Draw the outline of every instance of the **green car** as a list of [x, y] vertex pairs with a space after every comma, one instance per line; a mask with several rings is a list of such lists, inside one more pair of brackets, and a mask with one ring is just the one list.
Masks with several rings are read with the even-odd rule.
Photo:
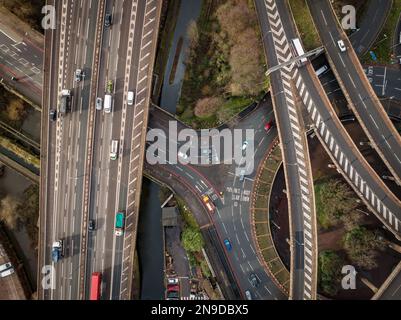
[[116, 213], [115, 226], [115, 234], [116, 236], [120, 236], [123, 234], [125, 218], [125, 212], [121, 211]]

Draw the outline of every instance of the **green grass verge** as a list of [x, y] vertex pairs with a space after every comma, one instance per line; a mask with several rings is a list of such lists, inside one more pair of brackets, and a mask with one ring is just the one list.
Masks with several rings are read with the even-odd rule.
[[390, 64], [397, 63], [396, 59], [393, 59], [392, 56], [393, 49], [392, 47], [394, 42], [393, 40], [395, 31], [401, 11], [401, 0], [394, 0], [392, 8], [385, 25], [376, 42], [371, 49], [376, 55], [378, 60], [375, 63], [370, 56], [369, 52], [363, 56], [362, 60], [364, 63], [379, 64]]
[[315, 28], [308, 8], [304, 0], [290, 0], [289, 3], [298, 29], [306, 52], [322, 45], [321, 44], [319, 37]]

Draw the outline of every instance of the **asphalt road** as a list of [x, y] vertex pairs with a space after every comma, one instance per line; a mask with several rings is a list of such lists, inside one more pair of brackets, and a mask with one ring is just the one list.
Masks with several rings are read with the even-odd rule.
[[[254, 299], [285, 299], [283, 295], [264, 270], [262, 263], [258, 260], [252, 238], [249, 201], [255, 172], [247, 176], [241, 181], [235, 172], [236, 164], [229, 165], [218, 164], [210, 166], [185, 165], [179, 162], [175, 165], [170, 162], [166, 165], [146, 165], [160, 180], [164, 176], [155, 172], [162, 171], [171, 179], [167, 178], [163, 181], [176, 188], [171, 180], [177, 179], [181, 185], [185, 186], [183, 190], [178, 189], [178, 194], [186, 199], [190, 198], [187, 193], [194, 195], [188, 205], [193, 206], [194, 202], [202, 204], [201, 197], [207, 193], [216, 205], [216, 212], [212, 214], [206, 214], [206, 208], [193, 210], [201, 229], [207, 228], [206, 240], [210, 239], [220, 261], [216, 262], [218, 266], [223, 265], [222, 269], [230, 269], [244, 299], [246, 289], [250, 291]], [[253, 129], [255, 133], [254, 144], [255, 148], [254, 152], [255, 170], [272, 142], [276, 136], [276, 130], [272, 129], [267, 135], [264, 130], [264, 126], [267, 120], [273, 119], [272, 106], [268, 99], [231, 129]], [[149, 129], [161, 129], [168, 133], [169, 123], [175, 119], [163, 112], [156, 110], [152, 111], [149, 123]], [[258, 288], [253, 288], [248, 280], [251, 273], [255, 273], [261, 282]], [[228, 239], [232, 246], [232, 251], [227, 251], [223, 244], [223, 239]], [[226, 276], [222, 276], [221, 284], [227, 287], [232, 287]], [[159, 150], [159, 157], [169, 152], [168, 148]], [[241, 148], [242, 143], [237, 141], [233, 148]], [[182, 123], [178, 122], [178, 130], [186, 128]], [[200, 155], [206, 146], [200, 145]], [[207, 153], [216, 154], [211, 148]], [[220, 266], [216, 272], [220, 274]], [[231, 272], [227, 271], [229, 279]], [[223, 191], [223, 198], [219, 193]], [[168, 140], [174, 144], [173, 140]]]
[[[320, 37], [332, 62], [331, 64], [338, 76], [338, 80], [343, 84], [343, 90], [345, 95], [369, 139], [373, 144], [376, 150], [387, 166], [399, 183], [401, 183], [401, 138], [386, 114], [383, 107], [377, 98], [369, 83], [357, 58], [347, 38], [339, 27], [334, 13], [328, 0], [308, 0], [309, 7]], [[337, 44], [339, 39], [343, 40], [347, 48], [346, 52], [341, 52]]]
[[[42, 73], [43, 65], [42, 59], [43, 55], [43, 48], [37, 47], [27, 39], [21, 38], [16, 39], [14, 34], [10, 34], [9, 30], [5, 29], [0, 30], [0, 78], [9, 86], [19, 92], [20, 92], [30, 100], [39, 106], [41, 105], [43, 77]], [[16, 81], [11, 80], [12, 76], [16, 78]]]
[[[139, 154], [144, 151], [143, 141], [147, 123], [147, 109], [150, 93], [150, 84], [158, 27], [159, 4], [152, 1], [141, 2], [133, 1], [107, 1], [106, 13], [112, 13], [112, 27], [104, 29], [99, 83], [97, 96], [104, 98], [105, 85], [108, 80], [112, 80], [114, 84], [112, 113], [107, 114], [102, 111], [96, 111], [95, 140], [95, 151], [92, 172], [90, 211], [89, 219], [95, 220], [97, 230], [91, 233], [88, 245], [86, 297], [89, 295], [91, 273], [96, 271], [103, 273], [102, 299], [127, 299], [131, 282], [127, 280], [131, 277], [133, 252], [130, 247], [135, 247], [136, 227], [139, 202], [140, 186], [142, 178], [142, 162]], [[126, 211], [126, 229], [123, 237], [114, 236], [115, 213], [121, 210]], [[119, 140], [119, 156], [117, 160], [110, 160], [110, 148], [112, 140]], [[127, 91], [132, 91], [136, 93], [134, 106], [127, 106]], [[134, 186], [136, 190], [130, 190], [129, 186]], [[135, 201], [135, 208], [131, 207]]]
[[[301, 94], [304, 103], [313, 121], [316, 128], [316, 132], [326, 150], [343, 175], [356, 192], [383, 223], [395, 234], [399, 234], [399, 216], [401, 203], [387, 187], [362, 156], [338, 119], [325, 93], [323, 88], [318, 80], [312, 67], [309, 65], [299, 71], [303, 79], [297, 81], [297, 87], [301, 92], [303, 87], [307, 89], [307, 94]], [[316, 0], [308, 4], [315, 6]]]
[[[49, 189], [49, 194], [45, 197], [46, 201], [44, 211], [40, 213], [46, 228], [40, 232], [45, 235], [42, 244], [46, 249], [41, 248], [43, 255], [40, 259], [40, 265], [52, 265], [55, 270], [54, 278], [55, 290], [45, 290], [43, 299], [79, 299], [79, 277], [82, 210], [83, 179], [86, 174], [83, 169], [86, 156], [87, 128], [89, 100], [89, 81], [91, 70], [94, 46], [91, 35], [95, 33], [97, 10], [97, 3], [85, 2], [64, 3], [56, 2], [56, 10], [60, 18], [58, 27], [54, 34], [56, 38], [44, 40], [49, 46], [52, 40], [51, 74], [49, 85], [50, 89], [48, 105], [44, 106], [47, 113], [49, 108], [54, 108], [58, 105], [59, 93], [62, 89], [67, 88], [72, 90], [71, 112], [63, 117], [59, 115], [57, 121], [48, 123], [49, 127], [47, 169], [47, 185], [42, 187], [42, 192]], [[51, 251], [52, 241], [64, 239], [65, 257], [55, 265], [51, 260]], [[85, 81], [74, 83], [74, 73], [76, 68], [82, 68], [86, 75]], [[49, 118], [44, 117], [44, 121], [49, 122]], [[84, 26], [83, 21], [87, 22]]]
[[[302, 120], [302, 115], [294, 93], [292, 80], [298, 73], [298, 67], [294, 64], [270, 75], [273, 100], [275, 104], [275, 114], [282, 148], [290, 215], [292, 248], [291, 263], [292, 290], [291, 295], [293, 300], [314, 299], [316, 294], [316, 279], [317, 275], [316, 264], [317, 255], [316, 232], [314, 217], [313, 177], [312, 176], [305, 132], [306, 130]], [[261, 1], [255, 2], [263, 37], [265, 53], [269, 66], [273, 67], [291, 59], [293, 55], [290, 49], [290, 38], [288, 34], [288, 22], [282, 19], [283, 14], [287, 13], [288, 8], [282, 6], [282, 2], [270, 0], [265, 2]]]
[[381, 31], [382, 30], [392, 6], [393, 0], [372, 0], [368, 1], [368, 5], [366, 10], [363, 15], [361, 20], [356, 23], [357, 30], [349, 36], [350, 41], [356, 53], [361, 56], [367, 52], [377, 38]]

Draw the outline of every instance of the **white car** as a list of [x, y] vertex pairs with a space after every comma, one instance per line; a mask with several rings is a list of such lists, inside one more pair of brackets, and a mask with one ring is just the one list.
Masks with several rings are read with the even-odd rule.
[[248, 141], [244, 141], [242, 147], [242, 151], [245, 151], [248, 145]]
[[345, 52], [346, 51], [346, 47], [343, 40], [338, 40], [338, 46], [341, 52]]
[[177, 284], [179, 283], [178, 278], [167, 278], [167, 283], [170, 284]]
[[182, 152], [178, 152], [178, 156], [182, 159], [187, 160], [188, 159], [188, 155]]

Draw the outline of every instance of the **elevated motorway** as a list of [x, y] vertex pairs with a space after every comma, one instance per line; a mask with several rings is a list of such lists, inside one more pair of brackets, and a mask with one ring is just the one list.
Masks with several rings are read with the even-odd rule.
[[[363, 157], [342, 125], [328, 99], [327, 96], [310, 63], [298, 69], [299, 73], [294, 79], [296, 89], [309, 115], [316, 133], [322, 144], [336, 166], [350, 185], [368, 207], [382, 222], [387, 228], [397, 236], [400, 234], [400, 228], [399, 219], [401, 203], [388, 188]], [[297, 37], [295, 25], [291, 16], [288, 4], [283, 2], [278, 6], [289, 37]]]
[[[90, 281], [91, 272], [102, 272], [104, 283], [101, 299], [132, 299], [131, 291], [133, 278], [134, 252], [136, 245], [136, 232], [142, 176], [142, 171], [150, 92], [160, 15], [161, 3], [153, 1], [108, 1], [105, 10], [113, 15], [113, 27], [104, 30], [99, 80], [97, 90], [97, 96], [103, 97], [106, 82], [111, 79], [114, 84], [113, 100], [114, 98], [113, 111], [110, 115], [96, 110], [94, 158], [92, 172], [89, 218], [97, 222], [97, 231], [89, 234], [86, 276], [86, 298], [89, 298]], [[126, 212], [126, 228], [123, 237], [114, 236], [115, 213], [122, 210]], [[119, 160], [110, 160], [110, 148], [112, 140], [119, 140]], [[127, 91], [133, 91], [135, 95], [134, 104], [130, 106], [127, 102]]]
[[[294, 84], [292, 79], [298, 75], [297, 65], [293, 64], [271, 74], [271, 90], [278, 130], [282, 148], [286, 181], [286, 191], [288, 200], [290, 219], [291, 255], [291, 269], [290, 298], [295, 300], [310, 299], [316, 299], [317, 273], [317, 245], [313, 180], [309, 157], [305, 126], [294, 93]], [[270, 66], [280, 65], [293, 58], [290, 48], [290, 44], [286, 35], [275, 0], [255, 1], [256, 6], [263, 37], [265, 54]]]
[[[398, 184], [401, 184], [401, 138], [394, 126], [386, 114], [384, 109], [372, 88], [354, 51], [346, 35], [340, 27], [334, 12], [328, 0], [308, 0], [307, 2], [314, 22], [319, 35], [326, 50], [327, 55], [330, 64], [342, 89], [349, 104], [373, 146], [388, 168], [396, 180]], [[345, 52], [341, 52], [337, 43], [339, 40], [343, 40], [347, 49]]]
[[[84, 208], [83, 199], [85, 184], [85, 177], [89, 174], [85, 166], [87, 158], [87, 148], [90, 109], [90, 99], [91, 89], [89, 83], [93, 62], [95, 58], [95, 44], [92, 37], [96, 32], [98, 21], [98, 16], [102, 14], [100, 2], [89, 1], [81, 2], [65, 1], [49, 1], [48, 4], [55, 6], [57, 15], [57, 30], [45, 30], [45, 66], [42, 123], [42, 133], [40, 217], [39, 270], [38, 281], [39, 299], [81, 299], [81, 273], [83, 212]], [[54, 108], [58, 105], [61, 89], [72, 89], [71, 112], [64, 116], [58, 115], [55, 122], [49, 121], [49, 109]], [[52, 242], [63, 238], [65, 254], [64, 258], [55, 265], [52, 261], [51, 256]], [[54, 290], [43, 288], [41, 281], [43, 276], [41, 272], [43, 266], [52, 266], [53, 270], [52, 275]], [[77, 68], [83, 69], [86, 74], [86, 80], [79, 83], [74, 82], [74, 73]]]
[[[158, 1], [93, 1], [77, 2], [65, 0], [55, 3], [58, 16], [56, 31], [46, 31], [46, 44], [45, 61], [49, 71], [45, 76], [44, 110], [42, 121], [44, 125], [42, 135], [47, 146], [43, 156], [42, 172], [41, 211], [40, 267], [51, 264], [54, 268], [55, 290], [40, 290], [41, 299], [87, 299], [91, 273], [96, 271], [104, 273], [101, 299], [132, 299], [134, 256], [141, 185], [149, 100], [161, 5]], [[60, 93], [64, 87], [73, 91], [71, 112], [62, 117], [58, 114], [56, 126], [50, 122], [48, 110], [57, 104]], [[103, 97], [107, 80], [113, 80], [113, 96], [112, 113], [108, 114], [95, 109], [96, 96]], [[59, 239], [64, 239], [65, 257], [55, 265], [51, 260], [51, 243]], [[114, 236], [115, 215], [117, 211], [126, 211], [124, 237]], [[119, 140], [118, 160], [110, 161], [110, 147], [112, 139]], [[83, 69], [85, 76], [81, 82], [74, 82], [74, 73], [77, 68]], [[104, 16], [106, 12], [112, 14], [112, 27], [104, 28]], [[130, 89], [135, 93], [133, 106], [127, 106], [127, 94]], [[95, 220], [97, 230], [91, 233], [86, 229], [89, 219]], [[47, 196], [45, 191], [55, 189]]]

